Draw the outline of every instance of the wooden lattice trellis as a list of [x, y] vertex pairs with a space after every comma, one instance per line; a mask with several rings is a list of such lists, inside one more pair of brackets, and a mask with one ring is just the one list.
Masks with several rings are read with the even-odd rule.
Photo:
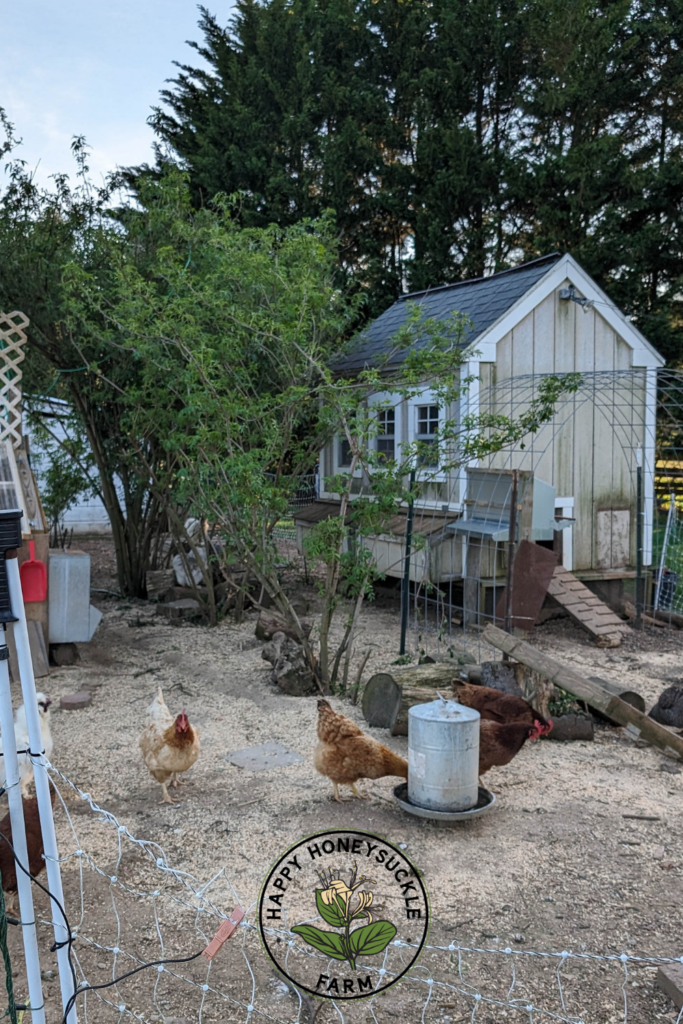
[[21, 407], [22, 393], [21, 386], [22, 372], [19, 365], [25, 357], [24, 347], [27, 340], [25, 330], [30, 320], [20, 311], [14, 311], [8, 314], [0, 313], [0, 442], [9, 438], [16, 449], [22, 444], [22, 411]]

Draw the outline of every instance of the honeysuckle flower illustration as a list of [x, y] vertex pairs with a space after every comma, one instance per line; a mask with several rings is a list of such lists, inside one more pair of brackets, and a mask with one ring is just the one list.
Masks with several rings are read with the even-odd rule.
[[[359, 889], [365, 881], [370, 882], [365, 877], [357, 878], [357, 866], [355, 866], [348, 884], [342, 878], [334, 878], [331, 872], [319, 875], [323, 888], [316, 889], [316, 904], [320, 915], [327, 924], [343, 930], [343, 934], [325, 931], [311, 925], [300, 925], [293, 928], [293, 932], [302, 936], [308, 943], [334, 959], [347, 960], [354, 971], [356, 957], [360, 955], [372, 955], [383, 951], [398, 931], [392, 923], [384, 920], [374, 921], [369, 908], [375, 898], [372, 892]], [[367, 918], [367, 924], [351, 931], [351, 924], [360, 917]], [[354, 906], [351, 901], [355, 895], [358, 901]], [[383, 907], [376, 906], [376, 912], [383, 911]]]

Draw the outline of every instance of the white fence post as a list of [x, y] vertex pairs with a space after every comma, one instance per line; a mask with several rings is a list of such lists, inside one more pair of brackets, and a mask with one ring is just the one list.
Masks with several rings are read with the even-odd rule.
[[[29, 866], [22, 799], [19, 784], [19, 773], [8, 665], [9, 651], [6, 645], [4, 629], [0, 633], [0, 728], [3, 742], [5, 786], [7, 791], [12, 834], [12, 845], [20, 863], [28, 870]], [[25, 955], [29, 997], [33, 1024], [45, 1024], [45, 1016], [31, 879], [15, 864], [22, 934]], [[6, 852], [12, 853], [7, 845]]]
[[[9, 591], [12, 610], [18, 619], [13, 628], [31, 751], [40, 755], [32, 758], [34, 769], [35, 783], [45, 857], [49, 891], [64, 907], [64, 899], [48, 777], [43, 754], [42, 740], [35, 685], [17, 555], [15, 550], [7, 552], [6, 562]], [[70, 937], [59, 909], [50, 899], [55, 940], [58, 946], [57, 955], [63, 1008], [74, 993], [74, 980], [71, 970], [66, 942]], [[68, 1024], [77, 1024], [76, 1010], [72, 1007], [67, 1018]]]

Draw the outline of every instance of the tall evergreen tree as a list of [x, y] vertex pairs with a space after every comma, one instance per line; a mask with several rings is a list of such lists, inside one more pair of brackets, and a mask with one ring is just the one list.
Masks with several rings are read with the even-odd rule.
[[422, 5], [390, 0], [239, 0], [233, 21], [225, 29], [204, 9], [202, 19], [204, 70], [183, 66], [153, 118], [157, 132], [190, 171], [196, 203], [220, 191], [242, 193], [242, 216], [246, 223], [289, 222], [333, 208], [337, 218], [342, 269], [348, 281], [368, 294], [366, 316], [379, 312], [401, 291], [483, 274], [556, 249], [572, 252], [671, 360], [683, 360], [680, 296], [683, 274], [681, 133], [683, 126], [683, 0], [432, 0]]

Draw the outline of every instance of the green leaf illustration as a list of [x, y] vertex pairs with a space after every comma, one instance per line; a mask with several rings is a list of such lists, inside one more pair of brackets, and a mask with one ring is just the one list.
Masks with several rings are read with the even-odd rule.
[[382, 952], [397, 933], [396, 927], [388, 921], [379, 920], [354, 930], [350, 935], [350, 944], [352, 952], [356, 957], [374, 955]]
[[311, 925], [299, 925], [292, 928], [292, 932], [301, 936], [306, 943], [314, 947], [325, 955], [338, 960], [345, 960], [347, 957], [343, 947], [342, 938], [340, 935], [322, 930]]
[[316, 890], [316, 903], [319, 914], [327, 923], [335, 927], [344, 927], [345, 921], [336, 903], [332, 905], [327, 905], [323, 903], [321, 896], [322, 890]]

